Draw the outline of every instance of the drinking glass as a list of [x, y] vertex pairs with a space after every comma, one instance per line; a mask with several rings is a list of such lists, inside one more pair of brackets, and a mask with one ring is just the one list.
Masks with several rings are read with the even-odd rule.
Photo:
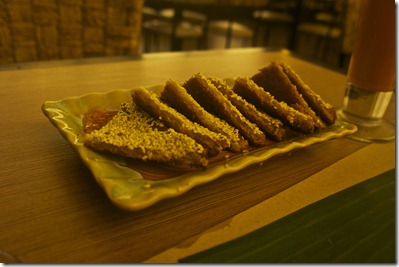
[[357, 31], [349, 66], [347, 77], [346, 89], [342, 109], [338, 111], [338, 117], [343, 120], [351, 122], [358, 126], [358, 131], [350, 137], [358, 140], [370, 142], [374, 141], [391, 140], [395, 139], [395, 126], [385, 121], [383, 117], [393, 94], [395, 84], [395, 1], [389, 0], [363, 0], [359, 16]]

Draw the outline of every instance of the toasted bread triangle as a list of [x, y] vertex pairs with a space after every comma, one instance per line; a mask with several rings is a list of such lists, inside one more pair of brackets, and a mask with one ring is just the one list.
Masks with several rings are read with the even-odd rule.
[[247, 77], [237, 77], [233, 89], [234, 93], [235, 92], [249, 102], [253, 104], [258, 108], [264, 111], [274, 117], [279, 119], [293, 130], [303, 133], [310, 133], [314, 131], [314, 122], [312, 118], [308, 115], [301, 112], [291, 107], [284, 102], [276, 100], [270, 93], [266, 91], [261, 87], [256, 84], [253, 80]]
[[162, 102], [157, 95], [144, 88], [137, 88], [132, 91], [132, 96], [133, 102], [153, 117], [159, 119], [167, 126], [172, 128], [176, 131], [187, 135], [205, 147], [208, 151], [210, 156], [214, 156], [216, 155], [229, 145], [226, 137], [220, 134], [213, 132], [197, 123], [193, 122], [171, 107]]
[[239, 111], [250, 121], [256, 124], [265, 134], [271, 138], [276, 141], [282, 141], [285, 135], [286, 131], [283, 124], [279, 119], [269, 116], [267, 113], [263, 112], [234, 92], [223, 80], [215, 77], [209, 77], [210, 80], [216, 87], [232, 104], [236, 106]]
[[206, 151], [203, 146], [197, 143], [191, 138], [164, 126], [161, 121], [153, 118], [133, 104], [123, 103], [119, 111], [111, 117], [107, 113], [105, 110], [95, 110], [86, 114], [92, 122], [104, 121], [104, 117], [107, 119], [106, 123], [100, 127], [87, 129], [84, 135], [84, 144], [96, 151], [103, 151], [136, 159], [140, 159], [146, 161], [153, 161], [182, 169], [189, 169], [207, 166]]
[[258, 86], [262, 87], [266, 91], [267, 91], [276, 98], [275, 99], [279, 101], [283, 101], [295, 109], [312, 117], [314, 121], [315, 127], [316, 129], [320, 129], [325, 128], [325, 124], [308, 105], [300, 93], [299, 93], [295, 84], [293, 84], [287, 75], [284, 71], [282, 66], [275, 62], [273, 62], [266, 67], [261, 69], [259, 73], [255, 74], [252, 78]]
[[246, 119], [238, 109], [220, 92], [217, 89], [204, 75], [199, 73], [194, 75], [183, 84], [183, 86], [194, 99], [209, 112], [219, 117], [227, 122], [234, 127], [238, 129], [241, 135], [248, 140], [253, 146], [263, 146], [267, 144], [267, 140], [265, 134], [253, 123]]
[[323, 100], [320, 96], [310, 89], [308, 85], [304, 83], [302, 79], [293, 71], [291, 67], [284, 63], [279, 63], [282, 69], [289, 79], [293, 85], [295, 85], [299, 93], [307, 103], [323, 121], [327, 124], [333, 124], [336, 119], [336, 112], [334, 107], [330, 104]]
[[248, 143], [239, 133], [237, 129], [233, 127], [223, 120], [206, 111], [191, 95], [187, 93], [186, 89], [176, 82], [172, 80], [168, 80], [161, 94], [161, 99], [191, 120], [213, 131], [225, 135], [230, 144], [228, 148], [234, 152], [242, 152], [248, 150]]

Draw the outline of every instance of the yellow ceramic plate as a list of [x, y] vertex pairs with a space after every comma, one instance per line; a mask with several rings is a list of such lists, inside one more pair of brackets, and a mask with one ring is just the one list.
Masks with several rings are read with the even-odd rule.
[[[226, 161], [212, 164], [205, 170], [180, 173], [177, 177], [156, 181], [146, 179], [133, 167], [128, 167], [125, 159], [116, 156], [95, 152], [84, 146], [82, 136], [82, 121], [83, 115], [93, 108], [100, 107], [111, 109], [118, 109], [121, 103], [131, 101], [130, 90], [115, 90], [105, 93], [94, 93], [78, 97], [71, 97], [58, 101], [48, 101], [43, 104], [42, 111], [76, 151], [84, 163], [90, 170], [98, 183], [104, 190], [110, 199], [116, 206], [128, 210], [140, 210], [150, 206], [163, 199], [181, 195], [197, 185], [209, 182], [225, 174], [240, 170], [252, 164], [260, 163], [276, 155], [289, 152], [294, 149], [305, 147], [334, 138], [353, 133], [358, 129], [354, 125], [338, 121], [323, 131], [271, 146], [255, 150], [245, 155], [234, 157]], [[147, 88], [152, 91], [159, 92], [164, 86], [159, 85]]]

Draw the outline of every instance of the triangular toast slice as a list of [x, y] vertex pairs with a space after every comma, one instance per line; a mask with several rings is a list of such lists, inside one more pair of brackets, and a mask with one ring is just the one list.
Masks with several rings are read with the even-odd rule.
[[259, 110], [252, 104], [248, 102], [240, 96], [233, 91], [222, 79], [215, 77], [207, 77], [225, 97], [249, 120], [254, 123], [264, 132], [275, 141], [282, 141], [286, 133], [283, 123], [278, 119], [274, 118], [263, 112]]
[[336, 111], [334, 107], [330, 104], [323, 100], [320, 95], [316, 94], [313, 90], [310, 89], [308, 85], [304, 83], [302, 79], [293, 71], [291, 67], [284, 63], [280, 63], [280, 65], [292, 84], [294, 84], [299, 93], [307, 103], [323, 121], [327, 124], [333, 124], [336, 119]]
[[189, 119], [211, 130], [211, 131], [219, 133], [225, 136], [230, 142], [229, 150], [236, 152], [242, 152], [248, 150], [248, 142], [239, 134], [238, 130], [219, 118], [208, 112], [195, 101], [191, 95], [187, 93], [186, 89], [173, 80], [168, 80], [161, 94], [161, 99], [164, 101], [170, 106], [174, 108]]
[[257, 74], [253, 75], [252, 80], [254, 80], [257, 85], [261, 87], [275, 97], [275, 99], [279, 101], [283, 101], [292, 107], [303, 113], [307, 114], [313, 118], [316, 129], [320, 129], [325, 128], [325, 125], [312, 109], [311, 109], [298, 91], [296, 87], [291, 81], [287, 75], [283, 70], [282, 66], [275, 62], [273, 62], [260, 70]]
[[[166, 127], [162, 122], [152, 117], [133, 104], [124, 103], [116, 114], [111, 114], [105, 110], [94, 110], [86, 114], [84, 122], [85, 131], [84, 138], [84, 144], [93, 150], [120, 155], [135, 159], [140, 159], [144, 161], [153, 161], [181, 169], [189, 169], [207, 166], [206, 151], [203, 146], [199, 144], [193, 139], [184, 134], [179, 133], [170, 128]], [[98, 125], [97, 122], [101, 123], [100, 127], [86, 127], [86, 125]]]
[[314, 123], [313, 118], [308, 115], [301, 112], [289, 106], [284, 102], [277, 101], [270, 93], [266, 91], [261, 87], [256, 84], [253, 80], [247, 77], [239, 77], [235, 79], [235, 83], [232, 90], [249, 102], [253, 104], [258, 108], [263, 110], [270, 115], [274, 117], [279, 119], [293, 130], [303, 133], [310, 133], [314, 131]]
[[195, 74], [182, 85], [187, 91], [204, 109], [226, 121], [231, 125], [239, 130], [240, 134], [250, 142], [253, 146], [263, 146], [268, 143], [265, 134], [253, 123], [246, 119], [236, 107], [220, 92], [217, 89], [203, 74], [199, 73]]
[[162, 102], [158, 96], [155, 93], [151, 92], [143, 87], [132, 89], [132, 96], [133, 102], [153, 117], [158, 119], [164, 123], [167, 126], [194, 139], [198, 143], [204, 146], [208, 150], [209, 156], [215, 156], [224, 149], [228, 147], [229, 143], [226, 137], [218, 133], [213, 132], [206, 128], [196, 123], [191, 121], [171, 107]]

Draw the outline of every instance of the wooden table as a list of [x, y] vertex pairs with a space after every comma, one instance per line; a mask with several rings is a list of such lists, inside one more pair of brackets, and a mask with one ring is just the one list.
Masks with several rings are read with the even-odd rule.
[[[344, 93], [345, 75], [303, 60], [285, 51], [270, 51], [259, 49], [236, 49], [231, 50], [199, 52], [148, 54], [139, 59], [126, 59], [71, 61], [4, 66], [0, 66], [1, 125], [0, 138], [1, 149], [0, 186], [2, 200], [0, 204], [0, 257], [5, 261], [17, 261], [25, 263], [57, 262], [61, 263], [80, 262], [92, 263], [107, 262], [175, 262], [180, 258], [259, 228], [327, 196], [395, 167], [395, 142], [376, 144], [361, 143], [347, 138], [339, 138], [298, 150], [270, 159], [263, 164], [249, 167], [234, 174], [222, 177], [213, 182], [195, 188], [180, 197], [166, 200], [144, 210], [136, 212], [127, 212], [113, 206], [76, 154], [41, 112], [42, 102], [94, 92], [104, 92], [115, 89], [126, 89], [142, 86], [160, 84], [171, 78], [182, 81], [197, 72], [223, 77], [249, 76], [273, 60], [287, 62], [312, 88], [333, 105], [340, 106]], [[386, 116], [394, 123], [394, 100]]]

